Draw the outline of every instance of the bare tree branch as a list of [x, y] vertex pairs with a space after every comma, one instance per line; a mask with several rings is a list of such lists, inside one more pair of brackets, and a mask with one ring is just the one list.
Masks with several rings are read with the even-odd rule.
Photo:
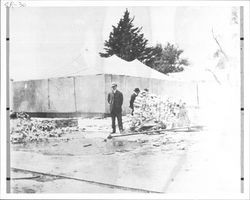
[[214, 34], [213, 29], [212, 27], [212, 34], [213, 38], [219, 47], [221, 53], [224, 55], [227, 60], [228, 60], [228, 57], [224, 51], [223, 51], [221, 46], [218, 40]]
[[206, 71], [210, 72], [213, 76], [215, 79], [217, 83], [221, 85], [221, 83], [213, 71], [209, 69], [206, 69]]

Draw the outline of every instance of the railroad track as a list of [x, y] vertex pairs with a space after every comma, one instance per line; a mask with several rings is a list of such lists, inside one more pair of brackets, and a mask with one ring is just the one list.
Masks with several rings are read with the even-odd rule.
[[[54, 174], [49, 173], [41, 172], [25, 169], [18, 168], [12, 167], [11, 169], [16, 171], [29, 173], [36, 174], [36, 175], [36, 176], [30, 177], [18, 178], [11, 178], [11, 180], [15, 180], [30, 179], [35, 179], [40, 177], [41, 176], [47, 176], [53, 177], [56, 178], [73, 180], [78, 181], [85, 182], [91, 184], [98, 185], [104, 187], [118, 189], [134, 192], [143, 193], [164, 193], [162, 192], [149, 190], [138, 188], [129, 187], [118, 185], [117, 185], [106, 183], [95, 181], [85, 179], [81, 178], [77, 178], [64, 175]], [[40, 176], [37, 176], [38, 174]]]

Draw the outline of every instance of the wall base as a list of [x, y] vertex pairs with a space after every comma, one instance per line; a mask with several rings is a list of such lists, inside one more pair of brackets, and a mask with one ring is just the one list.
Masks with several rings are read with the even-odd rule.
[[26, 112], [30, 117], [45, 118], [72, 118], [76, 117], [91, 118], [95, 117], [100, 118], [104, 118], [109, 116], [109, 114], [103, 113], [92, 113], [74, 112]]

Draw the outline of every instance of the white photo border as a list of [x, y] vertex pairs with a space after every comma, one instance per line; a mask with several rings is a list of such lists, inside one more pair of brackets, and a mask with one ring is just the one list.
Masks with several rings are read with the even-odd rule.
[[[250, 63], [249, 59], [250, 51], [249, 29], [250, 25], [249, 19], [250, 1], [163, 1], [113, 1], [59, 1], [55, 0], [50, 1], [5, 1], [5, 0], [1, 2], [1, 80], [1, 159], [1, 188], [0, 186], [1, 194], [0, 199], [244, 199], [249, 198], [249, 119], [249, 104], [246, 103], [250, 101], [248, 88], [249, 82], [249, 70]], [[6, 192], [8, 188], [6, 181], [6, 177], [9, 177], [6, 162], [9, 158], [9, 152], [5, 151], [9, 148], [7, 140], [8, 124], [9, 107], [8, 102], [8, 83], [7, 85], [8, 77], [8, 41], [9, 43], [8, 34], [8, 24], [6, 24], [7, 19], [6, 6], [10, 5], [11, 2], [13, 7], [20, 7], [24, 6], [31, 7], [64, 7], [87, 6], [241, 6], [244, 10], [244, 31], [242, 43], [243, 43], [243, 53], [241, 50], [241, 55], [243, 54], [241, 66], [244, 70], [244, 77], [241, 87], [244, 85], [244, 94], [243, 96], [245, 104], [242, 103], [243, 99], [241, 99], [241, 105], [239, 105], [239, 112], [243, 113], [244, 119], [244, 123], [241, 124], [243, 129], [244, 140], [242, 140], [241, 147], [244, 146], [239, 153], [239, 157], [244, 151], [244, 159], [243, 157], [244, 166], [241, 166], [244, 171], [243, 177], [239, 177], [239, 184], [243, 183], [240, 178], [244, 178], [244, 193], [234, 194], [199, 194], [199, 192], [192, 194], [191, 193], [187, 194], [90, 194], [86, 193], [82, 194], [77, 194], [73, 193], [69, 194], [11, 194]]]

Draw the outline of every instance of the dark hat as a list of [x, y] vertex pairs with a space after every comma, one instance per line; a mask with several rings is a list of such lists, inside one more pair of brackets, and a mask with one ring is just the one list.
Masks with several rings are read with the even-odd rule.
[[140, 89], [139, 88], [135, 88], [134, 91], [135, 92], [140, 92]]

